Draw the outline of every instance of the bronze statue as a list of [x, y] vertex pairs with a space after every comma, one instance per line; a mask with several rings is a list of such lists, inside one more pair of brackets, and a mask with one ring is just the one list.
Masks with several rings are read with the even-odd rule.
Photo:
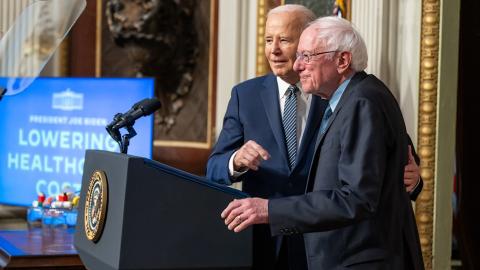
[[106, 4], [106, 14], [108, 27], [116, 44], [124, 48], [128, 56], [135, 66], [136, 76], [141, 77], [152, 77], [156, 79], [155, 94], [162, 103], [162, 107], [157, 113], [155, 120], [156, 128], [160, 128], [162, 133], [167, 133], [176, 123], [176, 116], [184, 106], [185, 96], [190, 92], [193, 79], [193, 71], [196, 63], [198, 42], [194, 24], [193, 17], [196, 1], [192, 0], [108, 0]]

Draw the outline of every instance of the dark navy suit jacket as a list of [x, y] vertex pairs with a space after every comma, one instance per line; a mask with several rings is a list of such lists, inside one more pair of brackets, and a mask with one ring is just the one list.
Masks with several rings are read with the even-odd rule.
[[402, 115], [395, 99], [385, 85], [372, 75], [360, 72], [353, 77], [342, 96], [323, 134], [318, 136], [311, 168], [308, 178], [306, 195], [269, 200], [269, 220], [273, 235], [304, 234], [305, 244], [309, 269], [315, 270], [354, 269], [423, 269], [423, 263], [415, 221], [410, 201], [405, 189], [403, 179], [404, 168], [408, 159], [407, 147], [408, 139]]
[[[212, 153], [208, 160], [207, 171], [207, 178], [218, 183], [229, 184], [231, 180], [229, 176], [228, 163], [233, 153], [249, 140], [254, 140], [270, 153], [271, 158], [261, 163], [258, 171], [250, 170], [234, 181], [243, 181], [242, 190], [254, 197], [259, 197], [268, 199], [303, 194], [305, 190], [307, 176], [313, 153], [317, 130], [327, 103], [316, 96], [311, 96], [312, 100], [306, 125], [301, 142], [298, 149], [296, 166], [291, 171], [289, 167], [280, 110], [277, 80], [274, 75], [270, 74], [240, 83], [233, 88], [227, 110], [224, 118], [223, 127]], [[281, 238], [272, 238], [269, 227], [265, 225], [254, 226], [254, 264], [256, 269], [269, 269], [275, 262], [280, 244]], [[298, 252], [299, 256], [304, 256], [304, 252]], [[292, 252], [299, 248], [291, 248]]]

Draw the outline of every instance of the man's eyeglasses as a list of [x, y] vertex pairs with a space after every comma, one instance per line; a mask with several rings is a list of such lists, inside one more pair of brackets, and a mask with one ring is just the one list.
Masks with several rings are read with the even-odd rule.
[[303, 60], [306, 64], [310, 63], [310, 62], [314, 56], [320, 55], [333, 52], [337, 52], [334, 50], [332, 51], [328, 51], [315, 53], [305, 52], [299, 53], [298, 51], [296, 54], [296, 59], [299, 60]]

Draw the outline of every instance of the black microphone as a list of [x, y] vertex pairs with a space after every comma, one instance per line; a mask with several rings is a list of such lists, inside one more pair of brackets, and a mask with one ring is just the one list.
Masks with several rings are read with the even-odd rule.
[[144, 99], [134, 104], [130, 110], [123, 114], [119, 114], [115, 115], [114, 120], [110, 124], [106, 126], [106, 128], [110, 135], [117, 141], [121, 138], [119, 138], [118, 130], [123, 127], [131, 127], [135, 122], [140, 117], [149, 115], [161, 107], [161, 104], [159, 100], [155, 98], [150, 99]]
[[5, 93], [6, 95], [7, 89], [0, 87], [0, 101], [1, 101], [3, 96], [4, 96]]

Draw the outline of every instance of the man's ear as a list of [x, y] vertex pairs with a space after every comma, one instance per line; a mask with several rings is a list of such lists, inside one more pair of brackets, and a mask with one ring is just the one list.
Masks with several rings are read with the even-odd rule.
[[337, 70], [339, 74], [342, 74], [350, 68], [351, 64], [352, 56], [351, 52], [345, 51], [343, 51], [339, 53], [339, 56], [337, 62]]

